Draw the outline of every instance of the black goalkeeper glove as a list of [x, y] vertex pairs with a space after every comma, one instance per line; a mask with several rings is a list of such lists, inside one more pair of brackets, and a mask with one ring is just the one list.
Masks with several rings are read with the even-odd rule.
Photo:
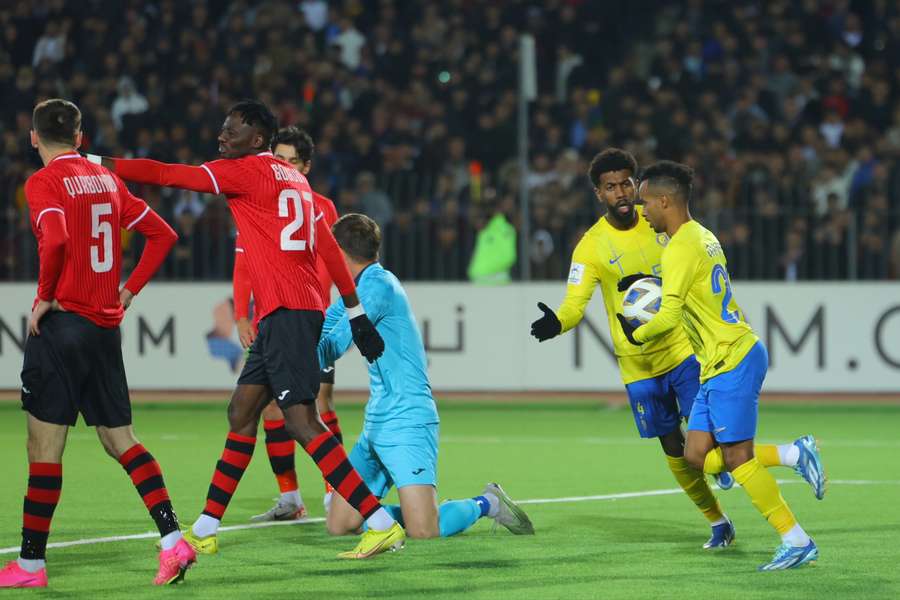
[[659, 279], [661, 285], [661, 278], [651, 275], [640, 273], [629, 275], [620, 279], [617, 285], [618, 292], [625, 292], [631, 285], [640, 280], [646, 278], [654, 278]]
[[362, 314], [357, 316], [349, 321], [354, 342], [362, 355], [366, 358], [369, 363], [373, 363], [376, 360], [383, 354], [385, 347], [384, 341], [366, 314]]
[[539, 302], [537, 306], [544, 314], [542, 317], [532, 323], [531, 328], [531, 335], [541, 342], [548, 340], [560, 334], [562, 326], [559, 320], [553, 311], [543, 303]]
[[639, 346], [643, 345], [643, 342], [639, 342], [634, 339], [633, 334], [636, 329], [622, 314], [618, 313], [616, 315], [618, 320], [625, 335], [629, 342], [634, 345]]

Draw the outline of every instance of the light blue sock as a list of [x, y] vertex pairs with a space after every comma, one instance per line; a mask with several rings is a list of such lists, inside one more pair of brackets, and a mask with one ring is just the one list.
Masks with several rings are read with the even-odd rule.
[[[449, 537], [460, 533], [471, 527], [483, 514], [482, 508], [474, 498], [462, 500], [446, 501], [439, 506], [440, 537]], [[400, 505], [384, 505], [385, 509], [401, 526], [405, 526]], [[368, 530], [364, 521], [361, 529]]]
[[440, 533], [441, 537], [449, 537], [455, 535], [464, 531], [471, 527], [482, 515], [482, 510], [475, 499], [467, 499], [463, 500], [455, 500], [442, 503], [439, 507], [439, 517]]

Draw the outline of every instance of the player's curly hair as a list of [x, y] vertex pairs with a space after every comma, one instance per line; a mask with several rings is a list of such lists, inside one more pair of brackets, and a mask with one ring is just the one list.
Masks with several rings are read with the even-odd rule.
[[309, 162], [313, 157], [315, 146], [311, 136], [306, 131], [295, 126], [288, 126], [278, 130], [272, 141], [273, 148], [279, 144], [286, 144], [294, 147], [300, 160], [304, 162]]
[[648, 167], [644, 172], [641, 179], [648, 182], [648, 185], [662, 185], [670, 187], [674, 190], [676, 195], [680, 196], [683, 201], [689, 203], [691, 197], [694, 174], [694, 170], [690, 166], [673, 161], [666, 160], [662, 160]]
[[595, 188], [599, 187], [601, 175], [608, 172], [623, 170], [630, 170], [632, 175], [636, 175], [638, 170], [638, 165], [636, 159], [630, 152], [617, 148], [612, 147], [604, 150], [597, 154], [591, 161], [588, 173], [591, 182]]
[[255, 127], [264, 138], [264, 148], [267, 150], [271, 148], [272, 140], [278, 129], [278, 122], [274, 115], [264, 103], [257, 100], [248, 99], [239, 101], [228, 110], [228, 114], [236, 114], [240, 115], [243, 123]]

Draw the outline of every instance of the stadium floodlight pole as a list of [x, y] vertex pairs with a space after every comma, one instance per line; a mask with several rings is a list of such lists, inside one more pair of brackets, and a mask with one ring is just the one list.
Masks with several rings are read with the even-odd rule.
[[520, 247], [519, 258], [521, 265], [521, 279], [528, 282], [531, 278], [530, 256], [531, 250], [530, 198], [527, 182], [529, 167], [528, 157], [529, 141], [528, 123], [529, 119], [529, 103], [537, 98], [537, 81], [534, 37], [528, 34], [522, 34], [519, 41], [519, 91], [518, 114], [518, 153], [519, 177], [520, 181], [519, 190], [521, 225], [519, 236]]
[[852, 210], [848, 212], [849, 218], [849, 222], [847, 230], [847, 278], [850, 280], [858, 280], [858, 257], [857, 253], [858, 233], [858, 220], [856, 210]]

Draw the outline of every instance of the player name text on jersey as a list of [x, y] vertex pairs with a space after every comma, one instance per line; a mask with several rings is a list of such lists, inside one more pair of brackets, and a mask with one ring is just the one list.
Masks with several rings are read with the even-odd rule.
[[270, 166], [274, 173], [276, 181], [282, 181], [303, 182], [304, 179], [300, 173], [295, 169], [272, 163]]
[[108, 192], [116, 193], [118, 189], [114, 178], [106, 174], [100, 175], [81, 175], [61, 178], [68, 194], [73, 197], [82, 194], [94, 194]]

